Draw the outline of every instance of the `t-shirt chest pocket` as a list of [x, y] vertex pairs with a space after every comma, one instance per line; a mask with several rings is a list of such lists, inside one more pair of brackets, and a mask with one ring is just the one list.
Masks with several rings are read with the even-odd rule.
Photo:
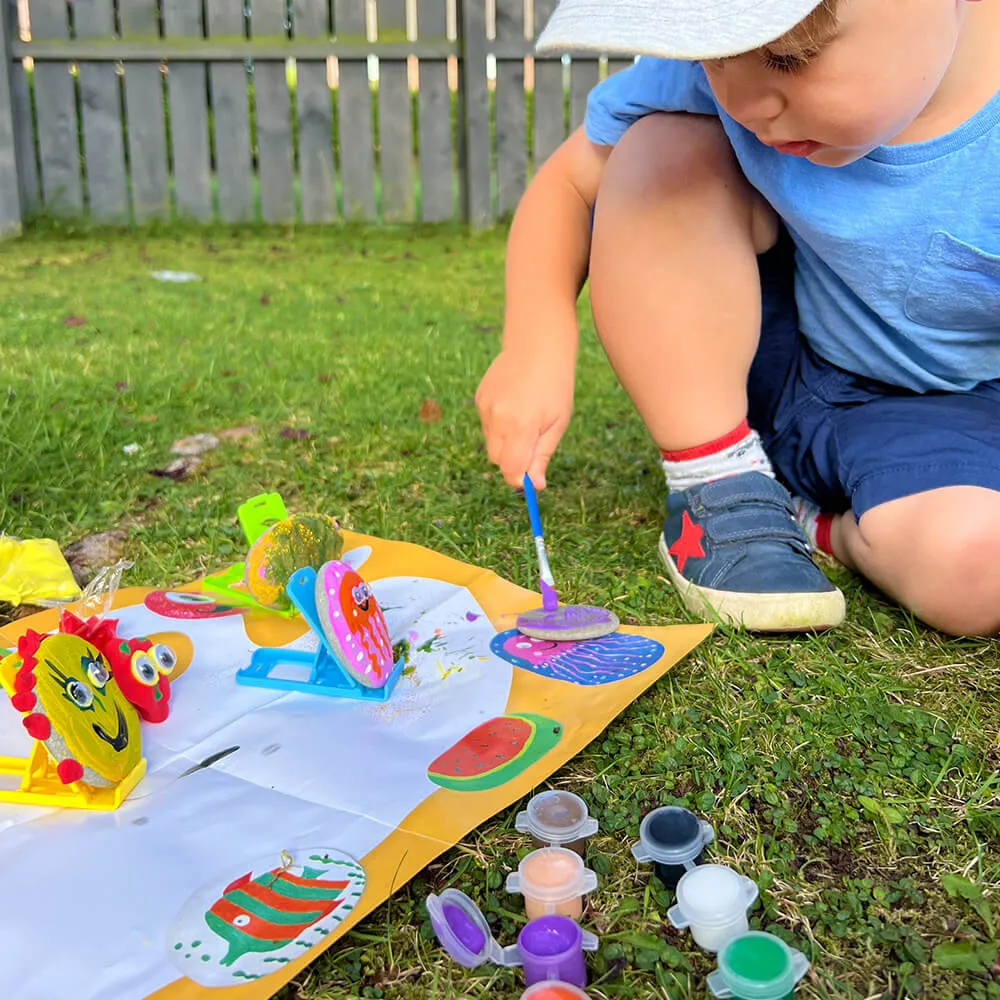
[[915, 323], [942, 330], [965, 331], [986, 331], [994, 329], [1000, 332], [1000, 256], [976, 248], [940, 230], [933, 236], [929, 249], [908, 288], [904, 306], [905, 313]]

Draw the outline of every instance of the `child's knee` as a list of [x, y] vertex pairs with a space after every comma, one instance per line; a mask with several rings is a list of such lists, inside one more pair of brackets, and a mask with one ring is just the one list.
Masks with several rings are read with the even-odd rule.
[[907, 533], [909, 541], [902, 543], [899, 526], [882, 519], [862, 519], [859, 528], [866, 547], [875, 555], [890, 560], [905, 562], [910, 579], [903, 584], [905, 602], [920, 619], [943, 632], [958, 636], [979, 636], [1000, 634], [1000, 574], [996, 571], [1000, 562], [1000, 530], [996, 519], [958, 516], [949, 521], [938, 531], [915, 530]]
[[721, 212], [752, 240], [757, 254], [769, 249], [777, 239], [778, 221], [773, 209], [748, 182], [742, 173], [721, 123], [715, 117], [681, 113], [659, 113], [645, 116], [632, 125], [614, 149], [605, 167], [597, 199], [599, 210], [626, 211], [630, 208], [645, 214], [664, 201], [681, 202], [693, 213], [709, 211], [716, 220]]

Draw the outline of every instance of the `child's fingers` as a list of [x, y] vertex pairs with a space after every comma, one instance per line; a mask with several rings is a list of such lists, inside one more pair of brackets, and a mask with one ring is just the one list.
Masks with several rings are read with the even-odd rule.
[[520, 425], [510, 429], [503, 442], [498, 464], [506, 482], [511, 486], [520, 487], [523, 482], [524, 475], [533, 457], [537, 438], [537, 430], [525, 425]]

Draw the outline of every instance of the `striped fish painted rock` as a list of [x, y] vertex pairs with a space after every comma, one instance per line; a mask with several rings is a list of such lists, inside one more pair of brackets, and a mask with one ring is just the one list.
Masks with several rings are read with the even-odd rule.
[[513, 629], [496, 634], [490, 644], [494, 654], [517, 667], [544, 677], [583, 686], [596, 686], [612, 683], [638, 674], [656, 663], [665, 653], [660, 643], [642, 636], [619, 632], [592, 640], [570, 641], [543, 640], [529, 637]]
[[284, 855], [277, 866], [272, 855], [266, 865], [256, 865], [220, 890], [204, 887], [187, 905], [171, 930], [170, 952], [174, 960], [190, 978], [203, 985], [219, 985], [259, 978], [273, 971], [323, 940], [354, 908], [363, 891], [365, 878], [361, 865], [337, 851], [317, 850]]

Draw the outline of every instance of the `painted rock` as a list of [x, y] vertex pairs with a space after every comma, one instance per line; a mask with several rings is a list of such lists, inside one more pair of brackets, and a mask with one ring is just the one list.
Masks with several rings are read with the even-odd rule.
[[335, 653], [361, 685], [371, 688], [384, 688], [392, 672], [393, 664], [392, 644], [382, 611], [368, 584], [347, 563], [334, 560], [326, 563], [317, 574], [315, 595], [317, 612], [324, 635]]
[[288, 580], [296, 570], [307, 567], [318, 571], [325, 562], [338, 559], [343, 550], [343, 541], [337, 522], [331, 517], [319, 514], [296, 514], [274, 524], [252, 545], [245, 562], [245, 583], [252, 596], [263, 606], [280, 610], [290, 607], [290, 602], [285, 589]]
[[173, 649], [166, 644], [155, 643], [146, 637], [123, 639], [117, 635], [117, 620], [93, 617], [83, 621], [65, 609], [60, 615], [59, 631], [68, 634], [75, 634], [94, 645], [108, 661], [114, 678], [123, 694], [136, 709], [144, 722], [156, 723], [165, 721], [169, 714], [169, 704], [171, 691], [169, 678], [177, 664], [177, 657]]
[[616, 633], [587, 641], [561, 641], [528, 637], [515, 628], [497, 634], [490, 643], [492, 652], [513, 665], [543, 677], [583, 686], [597, 686], [615, 682], [638, 674], [658, 662], [664, 654], [664, 647], [653, 639], [629, 633]]
[[333, 849], [315, 849], [281, 853], [280, 864], [275, 856], [252, 863], [242, 875], [226, 884], [224, 878], [202, 887], [181, 910], [168, 933], [167, 945], [170, 958], [187, 977], [204, 986], [236, 985], [268, 975], [317, 945], [353, 910], [365, 889], [365, 871], [353, 858]]
[[188, 591], [168, 591], [154, 590], [145, 595], [143, 604], [148, 610], [163, 617], [178, 620], [195, 620], [225, 617], [243, 614], [242, 608], [221, 603], [210, 595]]
[[29, 630], [19, 641], [18, 652], [23, 662], [15, 676], [12, 704], [23, 714], [23, 726], [34, 739], [44, 743], [47, 751], [57, 763], [57, 772], [64, 784], [81, 781], [94, 787], [111, 787], [126, 777], [139, 763], [142, 755], [139, 717], [114, 680], [109, 663], [96, 647], [77, 636], [58, 633], [44, 636]]
[[561, 739], [563, 727], [553, 720], [533, 714], [513, 714], [495, 718], [474, 729], [432, 763], [428, 770], [428, 778], [437, 785], [451, 790], [475, 792], [497, 788], [521, 774], [557, 745]]

